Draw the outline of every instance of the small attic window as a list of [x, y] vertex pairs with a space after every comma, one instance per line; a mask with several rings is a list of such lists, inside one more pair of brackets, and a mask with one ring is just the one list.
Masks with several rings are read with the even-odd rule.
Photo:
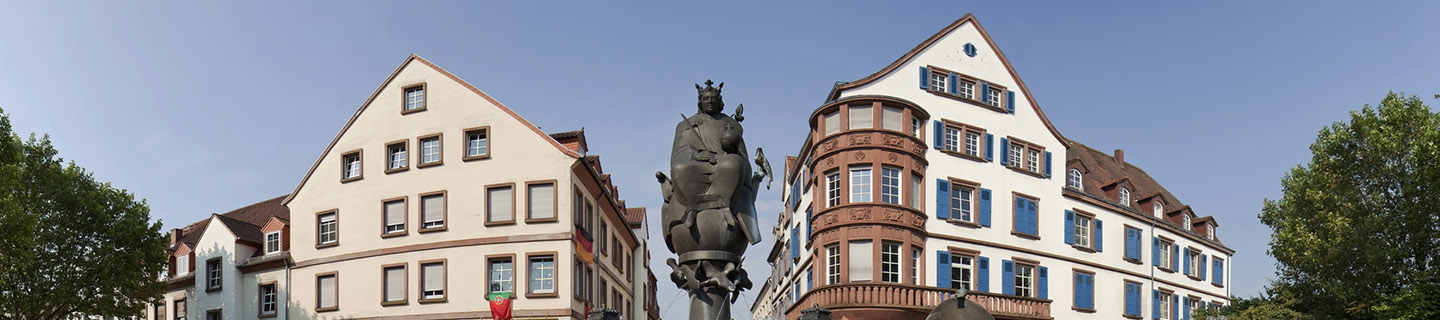
[[1163, 205], [1159, 200], [1155, 200], [1153, 204], [1153, 214], [1157, 217], [1161, 217], [1163, 213]]
[[281, 231], [273, 231], [265, 235], [265, 254], [270, 254], [278, 252], [281, 250]]
[[1207, 238], [1212, 241], [1215, 240], [1215, 226], [1212, 224], [1207, 224]]
[[426, 110], [427, 106], [426, 83], [418, 83], [403, 88], [403, 101], [402, 114], [405, 114], [422, 111]]
[[1117, 201], [1123, 206], [1128, 207], [1130, 206], [1130, 191], [1126, 187], [1121, 187], [1118, 192], [1118, 197]]
[[1186, 214], [1184, 215], [1183, 216], [1183, 225], [1187, 230], [1191, 230], [1189, 229], [1192, 228], [1192, 220], [1190, 216], [1191, 215]]

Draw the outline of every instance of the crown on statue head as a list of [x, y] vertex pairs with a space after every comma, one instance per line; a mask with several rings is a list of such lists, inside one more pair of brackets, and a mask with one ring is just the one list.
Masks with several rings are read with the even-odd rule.
[[698, 93], [702, 94], [708, 92], [713, 92], [718, 95], [722, 89], [724, 84], [723, 82], [716, 86], [711, 86], [715, 83], [712, 80], [708, 79], [705, 83], [706, 87], [702, 87], [698, 84], [695, 85]]

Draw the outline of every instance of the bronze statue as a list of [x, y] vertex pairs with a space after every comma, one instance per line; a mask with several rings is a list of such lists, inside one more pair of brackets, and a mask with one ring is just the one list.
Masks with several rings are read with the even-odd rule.
[[671, 278], [677, 286], [688, 291], [691, 297], [690, 319], [730, 319], [729, 307], [742, 290], [751, 288], [752, 284], [741, 264], [743, 255], [749, 245], [761, 242], [754, 204], [759, 183], [770, 174], [769, 165], [757, 148], [757, 156], [754, 160], [761, 169], [759, 173], [752, 172], [743, 135], [743, 105], [739, 106], [733, 116], [722, 114], [724, 104], [720, 94], [724, 84], [713, 86], [714, 82], [707, 80], [704, 87], [695, 84], [698, 94], [697, 113], [687, 117], [681, 114], [682, 121], [677, 124], [671, 152], [670, 176], [657, 172], [664, 199], [662, 207], [662, 229], [667, 247], [679, 257], [666, 260], [673, 269]]

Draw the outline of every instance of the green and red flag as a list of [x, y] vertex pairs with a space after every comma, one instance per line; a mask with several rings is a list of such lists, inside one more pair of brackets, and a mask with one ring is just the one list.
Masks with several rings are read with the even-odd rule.
[[492, 292], [486, 296], [490, 304], [490, 310], [493, 320], [511, 320], [512, 318], [511, 312], [512, 306], [511, 292], [505, 291], [500, 292]]

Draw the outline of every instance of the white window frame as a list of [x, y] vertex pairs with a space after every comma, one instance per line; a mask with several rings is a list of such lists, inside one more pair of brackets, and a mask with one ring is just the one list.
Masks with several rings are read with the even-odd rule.
[[426, 107], [426, 88], [423, 84], [406, 88], [402, 91], [405, 98], [405, 106], [403, 107], [403, 111], [411, 111], [425, 109]]
[[1078, 214], [1075, 214], [1074, 225], [1074, 244], [1083, 247], [1092, 247], [1091, 236], [1091, 227], [1094, 220], [1090, 217]]
[[961, 79], [958, 84], [958, 90], [957, 92], [960, 97], [973, 100], [975, 99], [975, 89], [976, 83], [972, 81]]
[[827, 208], [836, 206], [840, 204], [841, 195], [840, 184], [840, 174], [838, 170], [832, 171], [826, 174], [827, 201], [826, 202]]
[[[507, 257], [501, 257], [499, 258], [491, 258], [486, 261], [487, 267], [487, 277], [489, 280], [484, 292], [488, 293], [493, 292], [489, 286], [495, 284], [500, 284], [500, 290], [513, 292], [514, 288], [513, 282], [514, 276], [514, 259]], [[503, 266], [502, 264], [508, 264], [508, 267]]]
[[1172, 253], [1174, 252], [1173, 249], [1174, 244], [1166, 241], [1167, 240], [1161, 240], [1160, 243], [1161, 244], [1160, 249], [1160, 267], [1168, 269], [1173, 265], [1172, 261], [1174, 258]]
[[1183, 214], [1183, 225], [1185, 229], [1187, 231], [1191, 229], [1193, 225], [1192, 222], [1191, 217], [1187, 214]]
[[[421, 288], [420, 297], [422, 299], [444, 299], [446, 296], [446, 284], [448, 280], [447, 267], [445, 262], [427, 262], [419, 265], [420, 275], [420, 284]], [[428, 266], [434, 266], [438, 265], [441, 270], [441, 287], [437, 290], [425, 290], [428, 289], [435, 289], [433, 288], [426, 288], [425, 283], [427, 282], [425, 278], [426, 268]]]
[[910, 254], [911, 252], [910, 260], [911, 266], [910, 271], [909, 284], [915, 285], [919, 285], [919, 279], [918, 275], [920, 271], [919, 267], [921, 263], [921, 257], [924, 251], [917, 247], [911, 246]]
[[900, 283], [901, 264], [900, 255], [900, 248], [902, 244], [891, 241], [881, 241], [881, 274], [880, 281], [887, 283]]
[[[430, 137], [422, 138], [418, 140], [422, 152], [419, 163], [421, 165], [441, 162], [441, 136], [432, 136]], [[433, 141], [433, 146], [428, 144]]]
[[[975, 257], [967, 253], [963, 253], [951, 252], [949, 264], [951, 269], [951, 279], [949, 279], [952, 289], [958, 289], [963, 288], [968, 290], [973, 287], [974, 282], [974, 278]], [[956, 286], [958, 277], [959, 287]]]
[[490, 149], [489, 128], [483, 128], [481, 129], [474, 129], [466, 132], [466, 148], [465, 157], [479, 157], [488, 156], [490, 153]]
[[1188, 259], [1186, 262], [1189, 266], [1190, 273], [1188, 275], [1192, 277], [1200, 277], [1200, 259], [1201, 253], [1195, 250], [1186, 248], [1189, 253]]
[[850, 203], [874, 202], [874, 195], [872, 191], [873, 173], [873, 168], [869, 166], [853, 166], [849, 168], [850, 176]]
[[1041, 171], [1040, 164], [1040, 159], [1041, 151], [1036, 149], [1031, 149], [1027, 148], [1026, 153], [1027, 154], [1026, 161], [1026, 170], [1037, 173]]
[[951, 181], [951, 187], [949, 191], [950, 211], [950, 219], [955, 220], [974, 223], [975, 221], [974, 207], [976, 194], [976, 188], [972, 186], [958, 183]]
[[1215, 238], [1215, 228], [1213, 224], [1208, 224], [1206, 225], [1207, 229], [1207, 235], [1208, 239], [1213, 241]]
[[827, 284], [839, 284], [841, 279], [840, 262], [840, 250], [838, 244], [832, 244], [825, 247], [827, 256]]
[[[338, 242], [338, 213], [334, 212], [323, 214], [317, 216], [317, 237], [318, 245], [324, 245]], [[335, 217], [329, 221], [323, 221], [326, 216]], [[330, 230], [325, 230], [328, 224]]]
[[930, 90], [944, 92], [948, 91], [948, 85], [949, 73], [937, 72], [930, 72]]
[[342, 179], [348, 179], [360, 177], [362, 173], [361, 168], [361, 154], [358, 152], [353, 152], [342, 156]]
[[205, 266], [207, 272], [206, 277], [206, 286], [207, 290], [221, 289], [223, 286], [223, 259], [208, 259]]
[[986, 104], [997, 107], [1001, 105], [1002, 96], [1001, 94], [1004, 89], [1002, 88], [998, 88], [992, 85], [989, 89], [988, 94], [986, 98]]
[[1174, 312], [1173, 308], [1172, 295], [1161, 290], [1159, 305], [1160, 304], [1161, 313], [1160, 314], [1159, 320], [1169, 320]]
[[[382, 203], [382, 207], [385, 208], [386, 212], [382, 212], [384, 223], [384, 234], [404, 233], [407, 231], [406, 226], [406, 222], [408, 213], [406, 209], [408, 206], [408, 202], [402, 198], [402, 199], [393, 200]], [[402, 208], [399, 221], [389, 221], [388, 218], [389, 214], [388, 210], [391, 203], [397, 203], [395, 202], [401, 203]]]
[[1152, 208], [1153, 212], [1156, 217], [1162, 217], [1164, 211], [1163, 210], [1163, 204], [1158, 200], [1153, 203]]
[[897, 205], [901, 205], [901, 169], [895, 167], [881, 166], [881, 191], [880, 198], [882, 203], [885, 203]]
[[959, 137], [962, 130], [953, 126], [946, 126], [943, 130], [944, 134], [942, 146], [945, 150], [958, 152], [960, 147], [959, 146], [960, 142]]
[[[275, 315], [278, 310], [277, 306], [278, 296], [278, 286], [274, 283], [265, 284], [259, 285], [260, 297], [259, 313], [262, 315]], [[268, 294], [265, 289], [267, 286], [270, 288]]]
[[1126, 207], [1130, 207], [1130, 202], [1131, 194], [1129, 189], [1125, 187], [1120, 187], [1118, 194], [1117, 200], [1122, 206]]
[[[555, 275], [555, 256], [545, 255], [543, 256], [537, 256], [529, 257], [529, 261], [527, 271], [527, 275], [529, 278], [527, 289], [531, 293], [555, 293], [555, 284], [556, 280]], [[550, 262], [548, 267], [544, 266], [543, 262]], [[537, 267], [537, 262], [543, 263]], [[548, 269], [548, 276], [546, 276], [547, 272]]]
[[277, 230], [265, 234], [265, 254], [270, 254], [280, 252], [282, 248], [282, 244], [281, 231]]
[[979, 157], [980, 155], [979, 148], [980, 150], [980, 132], [968, 131], [965, 134], [965, 153], [970, 156]]
[[189, 255], [187, 254], [185, 255], [178, 255], [176, 258], [176, 276], [186, 275], [191, 272], [190, 268]]
[[1035, 269], [1038, 267], [1027, 264], [1016, 262], [1014, 262], [1014, 292], [1017, 296], [1028, 297], [1035, 297]]
[[399, 169], [408, 167], [408, 147], [406, 142], [397, 142], [387, 146], [387, 169]]
[[911, 120], [911, 134], [913, 137], [920, 138], [921, 136], [921, 129], [924, 123], [920, 119], [912, 115]]
[[1077, 189], [1083, 189], [1083, 177], [1078, 169], [1070, 168], [1067, 173], [1067, 186]]

